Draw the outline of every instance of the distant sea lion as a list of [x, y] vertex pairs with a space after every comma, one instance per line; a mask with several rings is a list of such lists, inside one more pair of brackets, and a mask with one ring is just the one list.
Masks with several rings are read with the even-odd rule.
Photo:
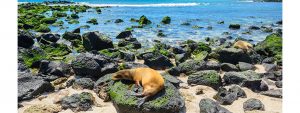
[[235, 42], [233, 46], [235, 48], [241, 49], [248, 52], [249, 51], [253, 49], [253, 45], [245, 41], [238, 40], [240, 41]]

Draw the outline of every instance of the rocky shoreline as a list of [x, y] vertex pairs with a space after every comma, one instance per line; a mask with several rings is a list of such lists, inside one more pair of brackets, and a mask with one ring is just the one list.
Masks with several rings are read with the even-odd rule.
[[[230, 24], [228, 27], [228, 37], [224, 38], [207, 38], [203, 41], [186, 40], [176, 44], [171, 45], [154, 39], [153, 47], [147, 47], [132, 35], [135, 29], [142, 29], [152, 22], [144, 14], [138, 19], [130, 19], [140, 25], [129, 27], [118, 35], [115, 42], [110, 37], [98, 31], [81, 32], [81, 30], [91, 25], [95, 25], [99, 24], [97, 19], [91, 19], [86, 22], [88, 26], [83, 26], [61, 34], [51, 32], [50, 26], [58, 26], [65, 27], [62, 22], [57, 20], [62, 17], [66, 17], [69, 23], [78, 23], [78, 13], [86, 12], [89, 8], [100, 14], [103, 7], [92, 7], [84, 5], [54, 6], [50, 6], [37, 3], [25, 3], [19, 4], [18, 27], [18, 104], [19, 112], [30, 113], [49, 113], [66, 112], [64, 113], [86, 111], [92, 112], [147, 113], [160, 113], [164, 112], [181, 113], [192, 113], [196, 112], [205, 113], [213, 113], [220, 112], [224, 113], [247, 112], [281, 112], [282, 94], [282, 33], [281, 31], [282, 21], [275, 22], [273, 25], [281, 28], [276, 30], [271, 27], [262, 26], [260, 27], [253, 25], [248, 30], [262, 30], [270, 34], [264, 40], [256, 44], [250, 40], [239, 37], [234, 39], [230, 35], [230, 30], [240, 30], [241, 24]], [[161, 73], [166, 81], [165, 85], [165, 89], [153, 97], [140, 108], [137, 107], [137, 97], [133, 96], [129, 96], [127, 91], [136, 89], [131, 81], [124, 80], [115, 82], [111, 80], [111, 75], [119, 70], [136, 68], [138, 67], [147, 67], [155, 69]], [[172, 18], [166, 16], [161, 20], [161, 25], [170, 24]], [[237, 46], [238, 41], [251, 43], [251, 48], [245, 48], [243, 45]], [[42, 15], [49, 11], [53, 12], [51, 17]], [[117, 19], [113, 22], [118, 23], [126, 20]], [[158, 32], [158, 36], [164, 37], [163, 32]], [[66, 11], [71, 11], [71, 14], [67, 14]], [[135, 92], [141, 92], [139, 89]]]

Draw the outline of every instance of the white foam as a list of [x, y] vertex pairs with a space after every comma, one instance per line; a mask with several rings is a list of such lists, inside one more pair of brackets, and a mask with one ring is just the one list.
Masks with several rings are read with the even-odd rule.
[[165, 3], [149, 4], [96, 4], [84, 3], [80, 3], [83, 4], [88, 5], [92, 7], [102, 7], [106, 6], [113, 7], [183, 7], [190, 6], [205, 5], [209, 5], [209, 3]]

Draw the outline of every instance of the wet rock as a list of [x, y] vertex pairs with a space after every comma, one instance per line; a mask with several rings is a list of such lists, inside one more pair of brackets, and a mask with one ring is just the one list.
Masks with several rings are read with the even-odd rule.
[[144, 56], [144, 60], [145, 62], [143, 63], [151, 68], [156, 69], [164, 69], [168, 68], [173, 67], [173, 65], [169, 59], [165, 56], [161, 54], [157, 53], [149, 53], [142, 56]]
[[240, 29], [240, 24], [230, 24], [229, 27], [230, 29], [235, 30]]
[[264, 32], [269, 33], [273, 32], [273, 28], [268, 26], [261, 26], [261, 30]]
[[241, 71], [254, 70], [255, 68], [255, 66], [251, 64], [243, 62], [239, 62], [238, 65], [238, 66]]
[[174, 54], [182, 54], [186, 52], [183, 50], [184, 49], [178, 46], [173, 46], [175, 47], [171, 47], [173, 48], [171, 49]]
[[270, 90], [261, 92], [260, 94], [272, 97], [278, 98], [282, 98], [282, 89], [278, 89], [274, 90]]
[[221, 66], [222, 71], [227, 71], [225, 72], [234, 71], [239, 71], [237, 67], [235, 65], [228, 63], [222, 63]]
[[233, 92], [230, 92], [228, 91], [224, 88], [220, 88], [219, 87], [218, 92], [216, 95], [215, 94], [213, 98], [218, 101], [218, 103], [222, 104], [223, 105], [231, 105], [234, 101], [238, 99], [237, 93]]
[[88, 78], [78, 78], [80, 79], [75, 79], [74, 84], [73, 82], [72, 88], [77, 89], [93, 89], [94, 87], [94, 81], [92, 79]]
[[57, 42], [60, 38], [60, 35], [58, 34], [48, 33], [45, 33], [41, 34], [41, 35], [37, 37], [37, 40], [41, 43], [45, 44], [49, 44]]
[[275, 83], [276, 87], [281, 88], [282, 88], [282, 81], [276, 81]]
[[252, 30], [260, 30], [260, 27], [256, 26], [250, 26], [249, 29]]
[[237, 97], [246, 98], [247, 98], [247, 96], [245, 92], [242, 88], [237, 85], [233, 85], [233, 86], [229, 88], [228, 92], [236, 93], [237, 95]]
[[171, 20], [172, 19], [168, 16], [166, 16], [162, 19], [161, 23], [166, 24], [170, 24]]
[[282, 23], [282, 20], [278, 21], [277, 20], [276, 24], [282, 25], [283, 21]]
[[226, 22], [222, 21], [219, 21], [218, 24], [224, 24]]
[[34, 45], [34, 40], [32, 39], [36, 38], [35, 35], [27, 31], [19, 30], [18, 33], [18, 46], [21, 47], [28, 48], [32, 47], [33, 43]]
[[61, 111], [62, 110], [61, 107], [60, 107], [56, 105], [39, 104], [38, 104], [34, 104], [36, 105], [33, 105], [28, 108], [24, 110], [24, 113], [57, 113]]
[[220, 76], [216, 71], [212, 70], [206, 70], [204, 71], [199, 71], [195, 73], [193, 73], [190, 75], [188, 77], [187, 83], [190, 85], [191, 84], [204, 85], [209, 86], [215, 89], [217, 89], [220, 85], [221, 87], [221, 78]]
[[77, 28], [70, 32], [75, 33], [80, 33], [80, 27]]
[[54, 87], [49, 82], [45, 81], [41, 78], [34, 76], [29, 73], [18, 73], [23, 75], [19, 75], [18, 80], [18, 101], [28, 100], [34, 98], [39, 95], [45, 92], [49, 92], [54, 91]]
[[252, 61], [249, 55], [250, 54], [245, 53], [243, 50], [234, 48], [224, 48], [218, 51], [217, 52], [218, 56], [219, 54], [218, 60], [221, 62], [236, 64], [239, 62], [242, 62], [251, 63]]
[[70, 96], [67, 96], [62, 99], [61, 103], [60, 103], [63, 109], [65, 109], [69, 108], [74, 112], [82, 111], [86, 111], [92, 108], [92, 105], [94, 105], [94, 100], [95, 100], [92, 94], [87, 92], [83, 92], [79, 94], [74, 94]]
[[120, 32], [116, 38], [117, 39], [123, 39], [128, 38], [132, 38], [132, 34], [131, 31], [122, 31], [121, 34]]
[[71, 32], [65, 32], [62, 36], [62, 38], [70, 41], [79, 40], [81, 40], [81, 35], [77, 33]]
[[220, 106], [218, 103], [213, 101], [213, 100], [206, 98], [202, 99], [201, 98], [199, 105], [200, 109], [200, 113], [233, 113], [231, 112], [225, 108]]
[[94, 77], [98, 78], [106, 74], [111, 73], [118, 71], [118, 66], [117, 62], [106, 56], [102, 55], [97, 55], [89, 53], [82, 53], [76, 57], [75, 60], [72, 61], [71, 65], [73, 69], [75, 74], [81, 76], [90, 77]]
[[121, 19], [116, 19], [114, 23], [120, 23], [125, 22]]
[[146, 16], [142, 15], [139, 20], [139, 25], [147, 25], [152, 23]]
[[125, 38], [124, 40], [121, 40], [118, 42], [118, 46], [121, 47], [126, 47], [124, 46], [130, 47], [134, 49], [140, 49], [141, 47], [141, 43], [135, 38], [131, 38], [127, 39]]
[[264, 111], [265, 110], [264, 105], [261, 101], [257, 99], [252, 98], [250, 99], [249, 99], [243, 103], [243, 107], [244, 111], [246, 111], [259, 110]]
[[96, 51], [109, 48], [113, 48], [113, 44], [111, 39], [103, 34], [98, 32], [99, 31], [92, 31], [94, 32], [90, 32], [84, 33], [82, 36], [83, 40], [83, 44], [84, 48], [88, 51], [95, 50], [98, 50]]
[[[164, 112], [177, 113], [184, 109], [185, 105], [184, 101], [182, 97], [176, 88], [170, 83], [166, 81], [165, 80], [165, 85], [164, 89], [156, 94], [143, 104], [142, 105], [140, 109], [136, 106], [138, 106], [138, 101], [140, 98], [133, 96], [128, 95], [128, 89], [132, 91], [133, 91], [134, 88], [129, 87], [131, 83], [130, 83], [123, 81], [116, 81], [110, 88], [109, 94], [112, 100], [113, 104], [118, 112], [123, 113], [160, 113]], [[143, 91], [139, 90], [135, 93], [140, 93]]]
[[52, 61], [42, 60], [40, 64], [40, 66], [39, 73], [47, 75], [53, 75], [61, 77], [70, 76], [71, 71], [71, 67], [70, 65], [63, 62]]

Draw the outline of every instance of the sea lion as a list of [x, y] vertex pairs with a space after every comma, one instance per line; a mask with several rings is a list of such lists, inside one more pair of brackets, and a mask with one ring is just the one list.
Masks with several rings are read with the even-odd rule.
[[[136, 86], [141, 87], [142, 85], [143, 89], [143, 92], [140, 94], [133, 93], [130, 95], [138, 96], [142, 96], [143, 98], [138, 101], [138, 107], [139, 107], [150, 97], [154, 95], [160, 91], [164, 88], [164, 80], [161, 74], [154, 70], [150, 68], [136, 68], [134, 69], [127, 69], [116, 72], [112, 77], [112, 80], [118, 80], [123, 79], [130, 80], [134, 81]], [[141, 82], [141, 86], [140, 84]]]

